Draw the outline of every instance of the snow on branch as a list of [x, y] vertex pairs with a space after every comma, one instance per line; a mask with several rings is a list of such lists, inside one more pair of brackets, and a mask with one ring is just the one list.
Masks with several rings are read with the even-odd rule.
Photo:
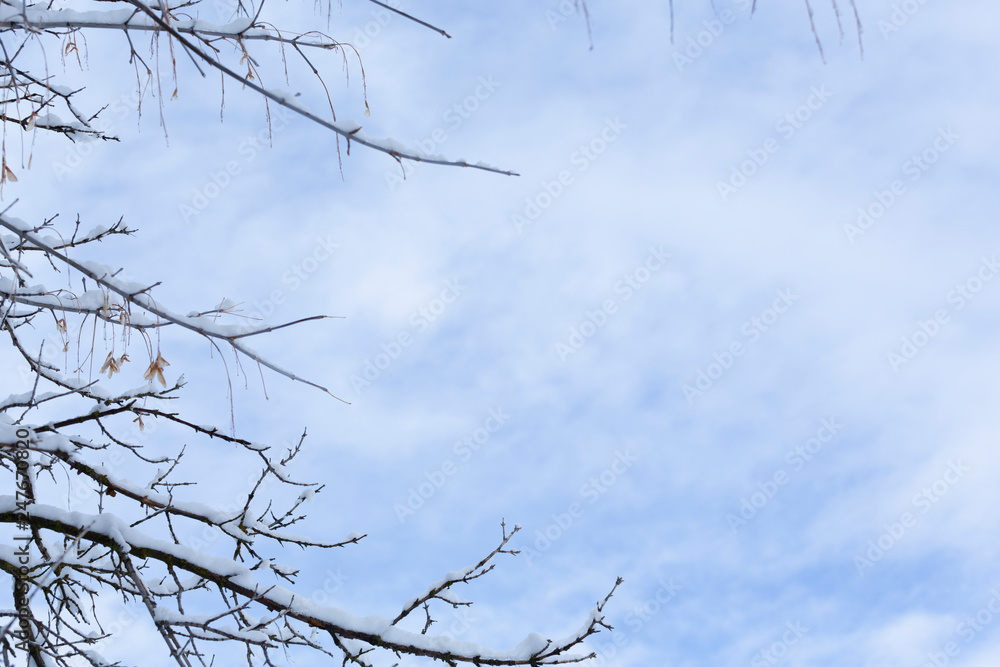
[[[274, 325], [232, 324], [222, 316], [237, 315], [239, 305], [225, 298], [206, 310], [174, 310], [153, 297], [158, 283], [135, 282], [121, 269], [80, 258], [87, 244], [133, 233], [122, 221], [83, 232], [78, 216], [71, 233], [61, 234], [49, 219], [34, 227], [0, 210], [0, 338], [14, 361], [0, 376], [0, 440], [0, 474], [5, 480], [0, 497], [0, 521], [13, 543], [0, 545], [0, 569], [10, 580], [14, 609], [0, 610], [0, 656], [5, 664], [107, 667], [121, 662], [104, 653], [119, 632], [107, 632], [107, 602], [113, 598], [153, 624], [162, 645], [160, 651], [180, 666], [209, 665], [242, 652], [248, 665], [283, 665], [290, 649], [301, 649], [363, 667], [397, 664], [404, 656], [452, 665], [546, 665], [579, 663], [595, 656], [582, 645], [587, 637], [608, 628], [602, 609], [620, 582], [587, 615], [577, 631], [556, 641], [532, 632], [517, 646], [501, 651], [431, 633], [434, 600], [452, 607], [469, 606], [454, 590], [492, 572], [500, 554], [517, 555], [510, 543], [520, 526], [509, 531], [502, 520], [500, 543], [475, 564], [446, 574], [385, 617], [359, 617], [341, 609], [318, 605], [294, 589], [301, 569], [283, 561], [291, 547], [325, 555], [360, 543], [367, 535], [354, 531], [329, 541], [301, 534], [307, 506], [326, 485], [299, 479], [295, 471], [307, 434], [280, 448], [236, 435], [237, 431], [195, 421], [179, 408], [183, 374], [170, 385], [158, 335], [169, 326], [208, 341], [214, 351], [232, 350], [239, 370], [246, 358], [292, 380], [331, 392], [256, 353], [247, 339], [327, 316], [314, 316]], [[110, 126], [78, 108], [80, 90], [59, 85], [46, 68], [44, 76], [23, 65], [34, 46], [58, 40], [62, 61], [75, 58], [83, 68], [85, 35], [124, 33], [131, 65], [160, 83], [131, 40], [145, 34], [155, 57], [165, 37], [176, 84], [176, 51], [186, 53], [202, 75], [211, 70], [333, 132], [338, 138], [386, 153], [398, 161], [405, 159], [512, 174], [489, 165], [425, 154], [391, 140], [369, 137], [358, 122], [337, 119], [331, 101], [329, 118], [313, 113], [294, 95], [262, 85], [249, 47], [272, 41], [282, 54], [294, 49], [315, 77], [321, 75], [309, 58], [325, 50], [346, 57], [351, 47], [318, 32], [293, 34], [260, 20], [263, 3], [248, 6], [239, 0], [236, 19], [220, 26], [190, 16], [202, 0], [179, 0], [148, 4], [142, 0], [99, 0], [90, 11], [53, 8], [52, 3], [0, 0], [0, 118], [3, 129], [48, 130], [74, 140], [118, 140], [106, 133]], [[217, 485], [224, 499], [199, 503], [190, 469], [211, 448], [248, 459], [250, 476], [234, 489]], [[127, 384], [118, 376], [139, 344], [150, 359], [141, 383]], [[17, 180], [2, 142], [0, 185]], [[444, 30], [376, 0], [370, 1], [449, 38]], [[419, 608], [427, 617], [419, 633], [401, 626]]]
[[[237, 632], [227, 632], [229, 638], [248, 643], [258, 643], [263, 637], [279, 643], [283, 638], [282, 626], [293, 620], [329, 634], [335, 641], [354, 640], [373, 648], [439, 660], [449, 664], [468, 663], [479, 665], [520, 665], [563, 664], [580, 662], [593, 656], [568, 654], [568, 650], [606, 625], [602, 611], [606, 599], [591, 611], [582, 630], [556, 643], [533, 632], [514, 648], [498, 651], [444, 637], [430, 637], [395, 628], [390, 620], [373, 617], [358, 617], [339, 609], [321, 607], [280, 586], [258, 583], [250, 568], [231, 560], [208, 556], [191, 548], [154, 539], [124, 523], [112, 515], [87, 515], [44, 505], [33, 504], [25, 507], [26, 519], [17, 513], [17, 502], [13, 496], [0, 496], [0, 524], [26, 521], [34, 530], [46, 530], [68, 536], [82, 535], [82, 543], [102, 547], [87, 559], [78, 558], [62, 563], [65, 568], [82, 570], [85, 563], [130, 579], [133, 592], [141, 596], [174, 653], [178, 652], [176, 636], [190, 626], [196, 626], [205, 632], [223, 633], [212, 624], [226, 616], [190, 618], [183, 615], [159, 612], [151, 591], [132, 563], [133, 559], [159, 563], [173, 571], [181, 571], [194, 575], [217, 589], [226, 601], [234, 599], [260, 606], [278, 615], [252, 636], [242, 636]], [[9, 571], [17, 567], [0, 551], [0, 568]], [[85, 547], [84, 552], [93, 551], [93, 547]]]
[[[0, 523], [13, 524], [24, 534], [20, 550], [0, 546], [0, 569], [12, 577], [17, 594], [20, 647], [42, 664], [65, 664], [71, 657], [102, 667], [112, 662], [94, 650], [94, 609], [102, 589], [110, 588], [145, 611], [154, 624], [166, 652], [182, 667], [193, 665], [205, 653], [203, 642], [226, 642], [245, 647], [249, 664], [273, 665], [272, 655], [296, 647], [369, 667], [381, 656], [412, 656], [453, 665], [535, 665], [580, 663], [594, 654], [577, 652], [586, 638], [609, 627], [602, 611], [607, 598], [592, 610], [578, 631], [557, 641], [533, 632], [512, 649], [496, 650], [431, 633], [433, 599], [454, 607], [469, 605], [451, 590], [457, 583], [469, 583], [494, 569], [496, 555], [519, 553], [508, 545], [520, 527], [510, 529], [501, 521], [501, 543], [474, 565], [449, 573], [404, 604], [395, 618], [357, 617], [343, 610], [320, 606], [283, 585], [295, 583], [299, 569], [276, 561], [271, 551], [291, 545], [305, 549], [334, 549], [356, 544], [366, 536], [354, 532], [337, 541], [319, 541], [290, 530], [306, 517], [302, 509], [324, 486], [297, 480], [289, 470], [307, 435], [283, 453], [210, 425], [196, 423], [167, 408], [184, 381], [158, 389], [154, 384], [113, 392], [101, 383], [66, 375], [42, 355], [29, 352], [25, 336], [39, 314], [48, 313], [64, 328], [67, 316], [90, 317], [122, 326], [145, 317], [158, 324], [167, 323], [238, 349], [243, 336], [264, 332], [217, 323], [210, 317], [231, 307], [225, 300], [215, 309], [181, 315], [160, 305], [151, 295], [151, 286], [120, 279], [113, 268], [70, 257], [82, 245], [112, 233], [102, 228], [64, 238], [46, 226], [35, 227], [0, 214], [0, 226], [10, 234], [0, 238], [11, 260], [0, 277], [0, 327], [36, 376], [31, 392], [14, 394], [0, 402], [0, 467], [16, 476], [16, 495], [0, 496]], [[143, 437], [122, 436], [122, 425], [130, 418], [140, 434], [152, 423], [178, 428], [194, 437], [232, 445], [260, 459], [259, 474], [246, 495], [219, 508], [184, 498], [193, 483], [176, 479], [189, 450], [186, 444], [176, 453], [146, 453]], [[53, 269], [78, 273], [99, 287], [77, 296], [26, 284], [27, 259], [43, 259]], [[73, 474], [97, 490], [99, 513], [65, 510], [40, 500], [56, 481]], [[195, 525], [214, 531], [232, 546], [231, 557], [214, 556], [188, 543], [181, 528]], [[136, 465], [156, 468], [147, 484], [138, 483], [101, 459], [113, 449], [126, 453]], [[32, 425], [24, 418], [44, 404], [56, 413], [70, 405], [71, 413]], [[399, 627], [400, 622], [421, 607], [427, 618], [419, 634]], [[297, 494], [278, 509], [272, 484]], [[71, 408], [70, 398], [91, 400], [91, 408]], [[127, 314], [116, 319], [109, 311]]]
[[[320, 73], [301, 49], [308, 48], [342, 51], [351, 47], [319, 33], [297, 34], [286, 33], [258, 20], [262, 3], [254, 17], [243, 16], [225, 25], [217, 25], [198, 19], [186, 18], [181, 12], [198, 2], [186, 2], [172, 8], [166, 4], [154, 5], [138, 0], [112, 0], [133, 7], [104, 10], [80, 11], [65, 9], [53, 9], [41, 4], [0, 3], [0, 33], [11, 31], [33, 35], [66, 31], [72, 33], [83, 30], [121, 30], [128, 36], [134, 32], [150, 32], [156, 35], [164, 34], [183, 48], [201, 74], [205, 76], [205, 67], [215, 70], [273, 102], [347, 139], [348, 154], [351, 142], [388, 154], [398, 161], [408, 160], [433, 164], [464, 167], [507, 175], [516, 173], [484, 163], [450, 159], [413, 149], [397, 141], [369, 136], [358, 122], [324, 117], [310, 110], [289, 93], [261, 85], [253, 74], [255, 61], [247, 52], [245, 42], [271, 41], [294, 49], [314, 75], [320, 78]], [[37, 93], [32, 99], [32, 112], [21, 119], [4, 114], [3, 120], [17, 123], [25, 129], [37, 128], [58, 131], [68, 136], [89, 135], [100, 138], [111, 138], [92, 128], [88, 120], [74, 110], [75, 122], [66, 124], [53, 115], [41, 116], [41, 111], [52, 101]], [[26, 79], [29, 75], [13, 68], [11, 55], [5, 55], [8, 83], [15, 91], [15, 100], [27, 100], [18, 84], [32, 83], [63, 98], [71, 110], [70, 93], [35, 79]], [[223, 61], [220, 50], [213, 43], [220, 40], [232, 43], [242, 55], [241, 63], [249, 61], [247, 74], [242, 74]], [[371, 0], [409, 19], [449, 37], [445, 31], [399, 10]], [[129, 59], [142, 61], [138, 52], [132, 47]], [[72, 41], [66, 48], [78, 49]], [[0, 74], [0, 88], [5, 87]], [[0, 59], [0, 72], [4, 64]]]
[[[430, 585], [423, 594], [409, 601], [404, 605], [404, 609], [393, 619], [392, 624], [396, 624], [411, 613], [415, 609], [421, 606], [426, 606], [431, 599], [439, 599], [454, 607], [471, 605], [471, 603], [457, 600], [450, 591], [450, 587], [457, 583], [467, 583], [488, 573], [496, 565], [488, 562], [496, 555], [502, 553], [514, 555], [520, 552], [513, 550], [504, 550], [504, 547], [517, 532], [522, 528], [518, 525], [508, 534], [505, 522], [501, 521], [502, 539], [500, 545], [478, 563], [458, 572], [450, 572], [446, 574], [445, 578]], [[427, 616], [428, 621], [424, 629], [425, 633], [430, 624], [430, 617], [429, 612]]]
[[[23, 222], [17, 222], [0, 215], [0, 225], [12, 232], [23, 241], [41, 250], [52, 260], [56, 260], [73, 269], [124, 299], [129, 304], [135, 306], [152, 315], [156, 320], [170, 323], [198, 334], [208, 339], [227, 343], [236, 351], [243, 354], [252, 360], [290, 379], [315, 387], [341, 401], [346, 402], [335, 396], [325, 387], [300, 377], [259, 355], [240, 340], [249, 334], [241, 327], [230, 325], [219, 325], [206, 319], [179, 315], [160, 305], [148, 294], [153, 285], [142, 285], [117, 279], [109, 268], [90, 262], [85, 263], [74, 260], [31, 233]], [[14, 291], [0, 282], [0, 294], [13, 295]], [[326, 316], [315, 316], [309, 319], [320, 319]]]

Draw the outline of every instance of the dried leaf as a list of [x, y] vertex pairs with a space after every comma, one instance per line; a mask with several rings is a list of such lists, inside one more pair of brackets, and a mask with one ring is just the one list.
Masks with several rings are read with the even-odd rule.
[[166, 382], [163, 374], [163, 370], [165, 367], [170, 365], [158, 352], [156, 360], [152, 361], [144, 374], [144, 379], [151, 382], [155, 379], [159, 381], [166, 388]]
[[108, 377], [110, 380], [114, 373], [120, 371], [119, 361], [115, 359], [113, 354], [110, 351], [105, 361], [100, 370], [101, 373], [107, 372]]

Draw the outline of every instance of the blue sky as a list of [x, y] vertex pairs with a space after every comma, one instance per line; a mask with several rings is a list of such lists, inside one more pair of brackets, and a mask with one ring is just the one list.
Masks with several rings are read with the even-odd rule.
[[[254, 95], [226, 84], [225, 122], [219, 123], [219, 81], [203, 81], [179, 58], [178, 99], [162, 103], [170, 145], [158, 125], [158, 99], [145, 100], [141, 119], [123, 107], [115, 128], [124, 141], [95, 147], [76, 163], [64, 142], [38, 141], [31, 166], [4, 194], [21, 219], [58, 213], [96, 226], [126, 216], [139, 238], [103, 244], [104, 262], [125, 264], [135, 279], [163, 281], [158, 298], [178, 310], [205, 309], [227, 296], [273, 324], [318, 313], [345, 318], [301, 325], [257, 342], [258, 349], [351, 402], [347, 405], [272, 374], [233, 377], [236, 432], [281, 445], [309, 429], [300, 475], [326, 483], [303, 530], [330, 540], [355, 530], [369, 534], [361, 544], [333, 555], [286, 554], [285, 561], [304, 567], [302, 588], [360, 614], [390, 615], [443, 573], [473, 563], [496, 546], [502, 518], [523, 527], [513, 544], [523, 552], [463, 591], [477, 602], [466, 615], [441, 609], [441, 628], [462, 639], [505, 648], [533, 630], [557, 637], [574, 630], [620, 575], [626, 580], [608, 608], [615, 630], [588, 643], [606, 665], [995, 665], [1000, 657], [996, 440], [1000, 236], [991, 189], [998, 177], [998, 9], [988, 2], [860, 2], [864, 58], [845, 2], [843, 43], [829, 3], [812, 3], [827, 63], [819, 57], [803, 3], [760, 2], [752, 19], [743, 2], [676, 3], [673, 47], [666, 3], [589, 3], [594, 49], [581, 16], [564, 17], [554, 2], [404, 7], [454, 35], [449, 40], [357, 1], [333, 7], [329, 34], [359, 47], [371, 116], [363, 117], [361, 72], [352, 58], [347, 86], [338, 59], [321, 57], [338, 118], [362, 121], [367, 133], [516, 171], [518, 178], [421, 164], [406, 174], [386, 155], [341, 144], [342, 177], [333, 136], [303, 121], [273, 118], [269, 143], [263, 105]], [[230, 422], [225, 368], [202, 342], [171, 333], [163, 339], [163, 355], [189, 380], [186, 407], [198, 422]], [[86, 79], [93, 100], [127, 99], [135, 86], [119, 43], [92, 37]], [[250, 469], [205, 445], [202, 498], [224, 502], [244, 488]], [[291, 57], [289, 84], [271, 67], [264, 73], [317, 110], [325, 107], [323, 88]], [[273, 22], [327, 28], [308, 6], [274, 4]], [[204, 210], [184, 215], [200, 193]]]

